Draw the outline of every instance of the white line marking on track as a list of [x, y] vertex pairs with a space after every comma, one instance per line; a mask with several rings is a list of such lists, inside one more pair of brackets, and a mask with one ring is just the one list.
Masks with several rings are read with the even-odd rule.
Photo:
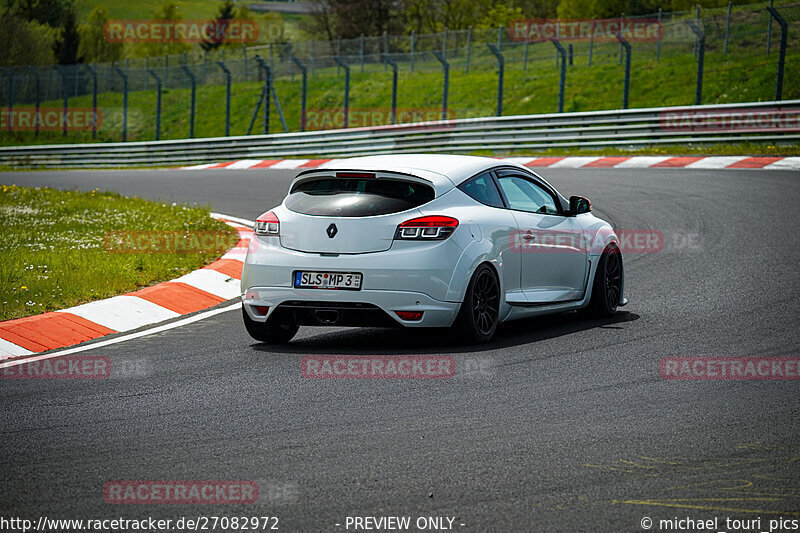
[[240, 292], [240, 280], [232, 278], [226, 274], [210, 269], [199, 269], [178, 278], [169, 281], [168, 283], [173, 282], [181, 282], [189, 285], [227, 300], [239, 296]]
[[208, 318], [224, 312], [241, 308], [241, 302], [237, 302], [228, 306], [205, 311], [189, 317], [166, 324], [138, 332], [128, 334], [98, 342], [66, 349], [47, 354], [10, 361], [6, 361], [0, 364], [0, 368], [5, 368], [19, 365], [28, 362], [48, 359], [85, 351], [92, 350], [119, 343], [176, 328]]
[[269, 167], [271, 169], [295, 169], [304, 164], [310, 161], [309, 159], [286, 159], [288, 160], [283, 160]]
[[245, 159], [243, 160], [239, 160], [228, 166], [224, 168], [228, 169], [247, 169], [261, 162], [262, 160]]

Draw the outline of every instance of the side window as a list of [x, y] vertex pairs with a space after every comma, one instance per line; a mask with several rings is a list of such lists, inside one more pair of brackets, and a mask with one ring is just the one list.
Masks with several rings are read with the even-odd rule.
[[465, 193], [480, 203], [494, 207], [504, 208], [501, 196], [489, 171], [476, 176], [461, 184], [458, 188]]
[[556, 206], [554, 198], [545, 190], [535, 183], [531, 181], [518, 176], [505, 176], [498, 180], [509, 204], [509, 208], [516, 210], [547, 214], [558, 214], [558, 210]]

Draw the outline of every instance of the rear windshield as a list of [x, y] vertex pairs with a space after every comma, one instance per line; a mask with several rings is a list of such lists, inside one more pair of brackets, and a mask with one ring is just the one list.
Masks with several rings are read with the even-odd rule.
[[414, 208], [431, 201], [434, 197], [434, 189], [424, 184], [402, 180], [388, 179], [334, 178], [324, 177], [303, 182], [293, 188], [285, 203], [287, 208], [298, 213], [323, 216], [358, 217], [381, 215], [399, 212]]

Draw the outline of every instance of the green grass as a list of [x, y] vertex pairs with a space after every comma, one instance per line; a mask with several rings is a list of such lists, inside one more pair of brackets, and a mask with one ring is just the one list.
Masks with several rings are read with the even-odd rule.
[[64, 308], [131, 291], [190, 272], [214, 260], [220, 254], [216, 250], [203, 253], [109, 253], [104, 243], [104, 236], [109, 232], [129, 231], [188, 232], [206, 231], [223, 232], [228, 239], [236, 240], [236, 233], [228, 226], [210, 218], [208, 208], [165, 204], [98, 191], [83, 192], [1, 185], [0, 190], [0, 222], [4, 235], [0, 247], [3, 259], [0, 263], [0, 321]]

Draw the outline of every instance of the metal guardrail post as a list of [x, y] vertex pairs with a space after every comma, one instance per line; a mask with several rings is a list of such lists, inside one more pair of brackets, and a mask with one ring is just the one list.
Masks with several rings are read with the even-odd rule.
[[347, 128], [349, 123], [349, 100], [350, 78], [350, 68], [338, 55], [334, 58], [337, 64], [337, 65], [343, 68], [345, 72], [344, 101], [343, 126], [345, 128]]
[[128, 76], [122, 69], [115, 65], [113, 68], [122, 79], [123, 81], [123, 110], [122, 133], [122, 141], [126, 143], [127, 137], [127, 129], [128, 107]]
[[566, 77], [566, 51], [557, 39], [551, 38], [550, 40], [554, 45], [561, 60], [560, 65], [560, 75], [558, 101], [558, 112], [562, 114], [564, 107], [565, 79]]
[[301, 99], [300, 131], [305, 131], [306, 125], [306, 114], [307, 92], [307, 69], [300, 59], [293, 55], [291, 55], [291, 59], [300, 70], [302, 78]]
[[448, 115], [448, 104], [449, 82], [449, 64], [440, 52], [434, 50], [433, 53], [442, 65], [443, 71], [443, 87], [442, 110], [442, 120], [446, 120]]
[[0, 71], [7, 77], [8, 83], [8, 101], [7, 105], [8, 113], [8, 118], [7, 131], [12, 133], [13, 129], [13, 118], [14, 96], [14, 77], [12, 73], [7, 69], [3, 67], [0, 67]]
[[616, 34], [616, 36], [620, 43], [625, 48], [625, 67], [624, 76], [623, 99], [623, 109], [627, 109], [629, 106], [630, 74], [631, 66], [631, 52], [632, 48], [629, 42], [623, 38], [621, 32]]
[[225, 133], [225, 137], [230, 136], [230, 125], [231, 103], [231, 71], [227, 67], [223, 61], [216, 62], [223, 72], [225, 76], [226, 82], [226, 98]]
[[34, 76], [35, 82], [35, 136], [38, 137], [40, 129], [40, 76], [38, 72], [33, 68], [31, 66], [27, 66], [27, 70]]
[[724, 49], [724, 56], [727, 56], [728, 52], [729, 44], [729, 38], [731, 19], [732, 8], [732, 4], [729, 0], [727, 8], [726, 26], [725, 30]]
[[97, 90], [97, 67], [95, 62], [95, 66], [93, 67], [87, 64], [83, 64], [90, 73], [92, 77], [92, 108], [93, 112], [92, 127], [92, 138], [95, 139], [97, 130], [98, 121], [97, 98], [98, 91]]
[[686, 22], [695, 34], [698, 44], [697, 77], [696, 88], [695, 105], [701, 105], [702, 97], [703, 72], [704, 64], [705, 36], [703, 30], [693, 21], [690, 20]]
[[196, 78], [189, 67], [184, 64], [181, 69], [187, 74], [190, 79], [191, 85], [190, 117], [190, 121], [189, 138], [194, 138], [195, 113], [196, 99]]
[[[768, 17], [767, 40], [767, 55], [769, 56], [771, 53], [772, 28], [772, 17]], [[774, 8], [774, 0], [770, 0], [769, 8]]]
[[784, 71], [788, 32], [788, 24], [787, 22], [774, 7], [767, 7], [772, 19], [773, 17], [781, 27], [781, 33], [777, 75], [776, 84], [775, 100], [780, 101], [782, 98], [782, 89], [784, 78]]
[[397, 95], [398, 73], [398, 66], [396, 62], [391, 59], [388, 55], [384, 54], [383, 53], [382, 60], [393, 68], [392, 76], [392, 85], [391, 108], [391, 122], [393, 125], [397, 123], [396, 119], [397, 103]]
[[147, 72], [155, 79], [156, 83], [156, 88], [157, 92], [156, 99], [156, 117], [155, 136], [155, 140], [160, 140], [161, 118], [162, 96], [162, 79], [157, 75], [155, 71], [151, 69], [147, 69]]
[[496, 116], [502, 116], [503, 104], [503, 92], [504, 70], [504, 57], [500, 51], [500, 50], [490, 43], [487, 43], [487, 46], [495, 56], [498, 63], [498, 84], [497, 93]]

